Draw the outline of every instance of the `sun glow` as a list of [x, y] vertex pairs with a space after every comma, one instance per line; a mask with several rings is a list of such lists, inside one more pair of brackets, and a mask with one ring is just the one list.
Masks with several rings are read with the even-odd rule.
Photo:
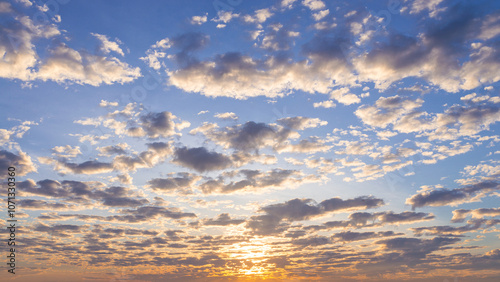
[[269, 239], [255, 238], [245, 242], [241, 242], [227, 247], [223, 250], [230, 260], [234, 260], [239, 262], [239, 267], [237, 267], [233, 270], [233, 274], [248, 276], [255, 276], [264, 277], [269, 276], [275, 267], [273, 263], [268, 263], [267, 260], [273, 257], [272, 250]]

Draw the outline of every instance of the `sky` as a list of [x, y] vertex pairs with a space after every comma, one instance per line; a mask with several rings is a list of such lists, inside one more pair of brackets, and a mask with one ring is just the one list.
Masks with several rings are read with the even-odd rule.
[[7, 273], [8, 230], [2, 227], [2, 276], [13, 281], [449, 281], [500, 281], [500, 184], [500, 1], [399, 0], [375, 1], [281, 0], [267, 1], [231, 0], [152, 1], [0, 0], [0, 174], [2, 205], [1, 226], [9, 226], [7, 206], [8, 168], [15, 167], [16, 274]]

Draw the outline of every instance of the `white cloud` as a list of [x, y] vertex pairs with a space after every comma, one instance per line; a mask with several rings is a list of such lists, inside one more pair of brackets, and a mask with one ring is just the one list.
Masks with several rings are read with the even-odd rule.
[[191, 24], [196, 25], [201, 25], [206, 22], [207, 22], [207, 17], [208, 13], [204, 14], [206, 15], [200, 16], [193, 16], [190, 21]]
[[236, 114], [232, 112], [227, 112], [223, 113], [218, 113], [213, 116], [220, 119], [229, 120], [237, 120], [238, 118]]
[[313, 18], [317, 21], [321, 20], [322, 19], [329, 14], [329, 9], [325, 9], [327, 10], [323, 10], [318, 12], [314, 14], [313, 13]]
[[92, 35], [101, 41], [100, 50], [106, 54], [110, 53], [112, 51], [124, 56], [124, 52], [123, 51], [119, 46], [120, 41], [114, 42], [115, 41], [110, 41], [108, 37], [104, 35], [95, 33], [91, 33]]
[[312, 10], [317, 10], [325, 8], [325, 3], [320, 0], [303, 0], [302, 4]]
[[327, 100], [325, 101], [313, 103], [314, 108], [322, 107], [325, 108], [332, 108], [336, 107], [336, 104], [331, 100]]

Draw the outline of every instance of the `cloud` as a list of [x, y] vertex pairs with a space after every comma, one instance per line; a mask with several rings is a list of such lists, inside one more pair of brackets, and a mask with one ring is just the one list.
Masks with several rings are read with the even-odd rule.
[[382, 212], [371, 213], [365, 212], [356, 212], [349, 215], [347, 220], [333, 221], [326, 222], [321, 225], [311, 225], [304, 228], [304, 229], [309, 230], [339, 229], [350, 228], [360, 228], [365, 227], [369, 228], [374, 227], [378, 227], [386, 225], [391, 225], [410, 224], [418, 222], [427, 221], [435, 219], [434, 215], [422, 212], [418, 213], [408, 211], [400, 213], [395, 213], [391, 211], [384, 211]]
[[101, 100], [100, 104], [98, 105], [101, 107], [114, 107], [118, 106], [118, 102], [110, 102], [105, 100]]
[[471, 210], [466, 209], [462, 209], [454, 210], [453, 212], [453, 216], [451, 220], [453, 222], [463, 222], [467, 216], [471, 215], [473, 219], [481, 219], [488, 216], [493, 217], [500, 216], [500, 208], [481, 208], [477, 209]]
[[9, 167], [14, 167], [17, 176], [24, 176], [31, 172], [36, 172], [37, 170], [31, 159], [31, 157], [24, 152], [20, 151], [16, 154], [5, 150], [0, 150], [0, 170], [7, 171]]
[[432, 17], [436, 17], [438, 14], [446, 9], [445, 7], [441, 8], [437, 7], [444, 1], [442, 0], [414, 0], [411, 6], [410, 13], [411, 14], [417, 14], [425, 10], [429, 11], [429, 16]]
[[325, 10], [320, 11], [314, 14], [313, 13], [313, 18], [317, 21], [321, 20], [323, 18], [329, 14], [329, 9], [325, 9]]
[[395, 233], [392, 231], [369, 232], [356, 232], [346, 231], [348, 232], [343, 232], [337, 233], [332, 236], [332, 239], [344, 242], [351, 242], [356, 241], [369, 240], [382, 237], [389, 237], [402, 235], [405, 233]]
[[190, 132], [190, 134], [202, 133], [210, 140], [225, 148], [230, 148], [243, 151], [256, 151], [268, 147], [272, 148], [278, 152], [309, 152], [326, 151], [332, 147], [325, 144], [325, 141], [313, 136], [308, 139], [300, 140], [298, 144], [289, 144], [288, 140], [300, 137], [299, 131], [325, 125], [328, 123], [317, 118], [311, 118], [299, 116], [278, 119], [276, 124], [272, 124], [258, 123], [251, 121], [221, 129], [215, 124], [206, 123]]
[[[293, 91], [303, 91], [309, 93], [329, 93], [334, 85], [355, 85], [355, 78], [348, 66], [342, 51], [340, 39], [324, 38], [318, 35], [302, 47], [304, 54], [308, 60], [295, 62], [277, 57], [269, 56], [262, 59], [253, 58], [240, 53], [232, 52], [217, 55], [211, 59], [203, 61], [198, 61], [192, 57], [190, 67], [182, 67], [168, 72], [169, 84], [188, 92], [195, 92], [210, 97], [229, 97], [237, 99], [246, 99], [252, 97], [263, 96], [271, 98], [282, 97]], [[351, 94], [342, 101], [350, 104], [356, 101]]]
[[106, 54], [110, 53], [112, 51], [124, 56], [124, 52], [123, 51], [119, 46], [121, 43], [118, 39], [117, 42], [110, 41], [108, 37], [104, 35], [96, 33], [91, 33], [91, 35], [92, 35], [98, 39], [101, 43], [100, 47], [99, 47], [102, 52]]
[[411, 229], [415, 234], [416, 236], [427, 235], [454, 236], [454, 235], [466, 233], [480, 230], [484, 230], [487, 228], [500, 224], [500, 220], [492, 219], [493, 220], [478, 219], [475, 219], [467, 221], [467, 225], [462, 226], [458, 227], [448, 226], [434, 226], [411, 228]]
[[173, 162], [182, 166], [190, 168], [195, 170], [199, 172], [203, 172], [224, 169], [232, 166], [232, 161], [228, 156], [215, 152], [209, 152], [205, 147], [189, 148], [185, 147], [181, 147], [174, 150], [174, 157]]
[[312, 10], [317, 10], [325, 8], [325, 3], [320, 0], [303, 0], [302, 4]]
[[[171, 136], [175, 134], [175, 124], [173, 121], [176, 117], [169, 112], [162, 112], [158, 113], [148, 113], [140, 118], [141, 125], [140, 123], [141, 128], [146, 136], [150, 138], [166, 137]], [[129, 128], [129, 133], [135, 129], [133, 128]]]
[[217, 17], [216, 17], [210, 20], [215, 22], [217, 22], [215, 23], [221, 22], [225, 24], [229, 23], [232, 19], [237, 18], [241, 15], [240, 14], [236, 14], [231, 12], [232, 11], [220, 11], [217, 13]]
[[65, 145], [67, 146], [57, 146], [52, 149], [54, 155], [61, 158], [73, 158], [81, 154], [80, 147], [78, 146], [72, 147], [69, 145]]
[[321, 126], [327, 125], [329, 123], [326, 121], [324, 121], [317, 118], [310, 118], [299, 116], [295, 117], [291, 117], [283, 118], [277, 120], [277, 123], [280, 124], [286, 128], [289, 128], [295, 130], [303, 130], [309, 128], [315, 128]]
[[389, 252], [395, 252], [399, 254], [396, 258], [391, 259], [396, 265], [401, 264], [406, 264], [412, 266], [428, 255], [446, 246], [456, 243], [461, 240], [459, 238], [437, 237], [430, 239], [407, 238], [403, 237], [401, 238], [386, 239], [375, 242], [375, 244], [382, 245], [384, 249]]
[[[321, 178], [313, 175], [306, 175], [296, 170], [275, 169], [267, 171], [253, 170], [244, 169], [235, 171], [226, 175], [222, 175], [215, 179], [210, 179], [199, 185], [199, 187], [205, 194], [216, 193], [223, 193], [221, 194], [233, 193], [243, 191], [259, 191], [263, 189], [282, 188], [292, 188], [301, 184], [309, 182], [317, 182], [321, 181]], [[228, 182], [226, 178], [234, 178], [237, 177], [241, 177], [241, 180], [233, 180]]]
[[177, 173], [179, 175], [166, 178], [155, 178], [148, 181], [148, 185], [146, 187], [150, 188], [158, 192], [167, 192], [178, 191], [182, 193], [186, 193], [190, 192], [194, 185], [201, 178], [193, 174], [187, 173]]
[[96, 150], [100, 152], [99, 155], [102, 156], [109, 156], [114, 154], [119, 155], [124, 155], [127, 153], [126, 149], [129, 148], [129, 145], [125, 143], [117, 143], [119, 144], [108, 146], [102, 147], [98, 147]]
[[317, 102], [313, 104], [314, 108], [322, 107], [325, 108], [332, 108], [336, 107], [336, 104], [331, 100], [325, 100], [327, 101]]
[[121, 84], [130, 82], [141, 76], [140, 68], [131, 68], [127, 63], [122, 62], [116, 58], [112, 57], [108, 58], [79, 52], [68, 47], [64, 44], [61, 44], [54, 49], [50, 50], [50, 56], [40, 65], [36, 78], [43, 81], [52, 80], [61, 83], [67, 82], [81, 84], [88, 84], [94, 86], [98, 86], [102, 84], [112, 84], [117, 83]]
[[382, 97], [377, 100], [374, 106], [362, 106], [355, 111], [355, 114], [366, 124], [376, 127], [386, 128], [387, 125], [396, 123], [402, 116], [411, 112], [422, 105], [424, 101], [420, 99], [414, 101], [402, 98], [397, 95], [390, 97]]
[[194, 25], [201, 25], [206, 22], [207, 22], [207, 15], [209, 14], [206, 14], [202, 16], [195, 16], [191, 17], [190, 23]]
[[237, 225], [242, 223], [246, 221], [243, 219], [237, 219], [231, 218], [229, 214], [227, 213], [222, 213], [215, 219], [210, 219], [204, 220], [202, 224], [205, 226], [220, 226]]
[[273, 13], [267, 8], [264, 9], [256, 10], [253, 16], [249, 15], [244, 15], [242, 18], [244, 22], [249, 23], [254, 23], [261, 24], [265, 22], [266, 20], [272, 16], [273, 16]]
[[[87, 161], [80, 163], [73, 163], [64, 158], [53, 159], [45, 157], [39, 157], [38, 160], [43, 164], [53, 165], [55, 170], [62, 174], [95, 174], [108, 173], [114, 171], [122, 171], [120, 172], [134, 171], [140, 168], [152, 167], [162, 162], [173, 152], [169, 144], [164, 142], [154, 142], [152, 143], [147, 143], [147, 150], [131, 156], [120, 154], [113, 159], [112, 162], [101, 162], [97, 160]], [[110, 146], [98, 149], [102, 154], [121, 153], [125, 145]]]
[[284, 203], [277, 204], [261, 207], [259, 211], [265, 213], [264, 215], [254, 216], [247, 221], [247, 226], [253, 234], [262, 235], [269, 235], [279, 233], [285, 230], [288, 225], [282, 221], [291, 222], [305, 220], [334, 212], [343, 212], [355, 210], [374, 208], [384, 205], [383, 200], [372, 197], [363, 196], [352, 199], [344, 200], [337, 198], [332, 198], [321, 202], [317, 204], [311, 199], [296, 199], [290, 200]]
[[[30, 179], [19, 183], [19, 187], [23, 189], [23, 194], [42, 196], [52, 198], [58, 198], [63, 199], [68, 202], [85, 206], [92, 205], [92, 201], [98, 201], [102, 206], [115, 207], [130, 207], [141, 206], [150, 202], [142, 197], [130, 189], [125, 187], [114, 186], [105, 188], [105, 184], [98, 182], [85, 182], [65, 180], [61, 182], [53, 180], [47, 179], [36, 182]], [[27, 201], [26, 204], [33, 206], [38, 206], [42, 202], [32, 201]]]
[[406, 199], [406, 204], [411, 205], [413, 209], [426, 206], [443, 206], [448, 205], [455, 206], [464, 203], [476, 201], [483, 197], [488, 193], [500, 189], [498, 183], [494, 182], [480, 182], [475, 184], [466, 186], [462, 188], [428, 190], [422, 191]]
[[82, 163], [75, 163], [69, 162], [64, 159], [52, 159], [44, 157], [39, 157], [39, 161], [43, 164], [50, 164], [54, 165], [54, 169], [59, 172], [63, 174], [73, 173], [74, 174], [94, 174], [107, 173], [113, 171], [113, 164], [104, 162], [94, 161], [86, 161]]
[[23, 209], [36, 210], [51, 210], [49, 211], [58, 210], [71, 210], [76, 209], [76, 205], [60, 203], [58, 202], [49, 202], [42, 200], [22, 199], [17, 202]]
[[218, 113], [214, 115], [214, 117], [225, 120], [237, 120], [238, 118], [238, 116], [233, 112], [226, 112], [224, 113]]
[[168, 208], [153, 206], [144, 206], [133, 210], [121, 210], [120, 212], [126, 215], [117, 215], [108, 217], [108, 219], [112, 219], [120, 221], [124, 221], [132, 223], [150, 220], [152, 219], [161, 218], [179, 219], [186, 218], [193, 218], [197, 216], [192, 213], [186, 213], [174, 208], [166, 209]]

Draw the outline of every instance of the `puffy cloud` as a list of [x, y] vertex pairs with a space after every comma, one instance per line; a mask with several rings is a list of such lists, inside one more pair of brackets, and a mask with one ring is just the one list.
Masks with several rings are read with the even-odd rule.
[[[279, 24], [274, 24], [269, 26], [270, 30], [266, 32], [262, 40], [260, 47], [267, 50], [272, 51], [278, 51], [289, 50], [293, 43], [292, 38], [300, 35], [300, 32], [292, 31], [286, 28], [283, 28], [283, 25]], [[255, 38], [259, 35], [252, 35], [251, 38]]]
[[276, 124], [257, 123], [252, 121], [221, 129], [215, 124], [206, 123], [190, 132], [191, 134], [202, 133], [209, 139], [226, 148], [230, 148], [243, 151], [257, 151], [266, 147], [272, 148], [278, 152], [311, 152], [326, 151], [332, 147], [325, 144], [326, 141], [314, 136], [308, 139], [300, 140], [298, 144], [290, 144], [288, 139], [295, 139], [300, 137], [299, 131], [309, 128], [313, 128], [327, 124], [327, 122], [316, 118], [299, 117], [280, 118]]
[[325, 9], [325, 10], [320, 11], [314, 14], [313, 13], [313, 18], [317, 21], [321, 20], [323, 18], [329, 14], [329, 9]]
[[377, 100], [374, 106], [362, 106], [355, 111], [355, 114], [366, 124], [376, 127], [386, 128], [387, 125], [396, 123], [402, 116], [411, 112], [422, 105], [424, 101], [420, 99], [414, 100], [404, 99], [397, 95], [390, 97], [382, 97]]
[[208, 151], [205, 147], [189, 148], [185, 147], [175, 148], [173, 162], [182, 166], [190, 168], [195, 170], [199, 172], [203, 172], [224, 169], [232, 166], [233, 162], [232, 163], [231, 158], [223, 154]]
[[37, 172], [36, 168], [31, 159], [31, 157], [24, 152], [20, 151], [16, 154], [5, 150], [0, 150], [0, 169], [3, 171], [7, 171], [9, 167], [14, 167], [17, 176], [23, 176], [31, 172]]
[[82, 154], [80, 150], [79, 146], [71, 147], [73, 146], [67, 145], [65, 146], [57, 146], [52, 149], [54, 155], [61, 158], [73, 158], [81, 154]]
[[54, 165], [54, 169], [58, 171], [63, 174], [73, 173], [74, 174], [94, 174], [107, 173], [113, 171], [113, 164], [104, 162], [94, 161], [86, 161], [82, 163], [73, 163], [68, 161], [64, 159], [52, 159], [44, 157], [40, 157], [38, 160], [43, 164], [50, 164]]
[[[258, 191], [263, 189], [282, 188], [291, 188], [304, 183], [311, 182], [318, 182], [322, 179], [312, 175], [306, 175], [296, 170], [274, 169], [269, 171], [251, 170], [246, 169], [232, 172], [227, 175], [222, 175], [216, 179], [210, 179], [200, 185], [199, 187], [203, 192], [208, 194], [213, 193], [232, 193], [242, 191]], [[233, 178], [237, 176], [242, 176], [241, 180], [227, 182], [225, 178]]]
[[125, 143], [117, 143], [119, 144], [108, 146], [103, 147], [99, 147], [96, 149], [100, 152], [99, 155], [104, 156], [109, 156], [114, 154], [119, 155], [123, 155], [127, 153], [126, 149], [129, 148], [129, 145]]
[[395, 213], [391, 211], [385, 211], [381, 212], [372, 213], [364, 212], [356, 212], [349, 215], [348, 220], [334, 221], [328, 221], [321, 225], [313, 225], [305, 227], [305, 229], [310, 230], [336, 229], [351, 228], [374, 227], [380, 227], [388, 224], [392, 225], [409, 224], [417, 222], [433, 220], [435, 216], [431, 214], [420, 212], [419, 213], [407, 211], [400, 213]]
[[478, 219], [474, 219], [468, 221], [466, 225], [458, 227], [448, 226], [431, 226], [412, 228], [411, 229], [417, 236], [424, 235], [431, 235], [452, 236], [475, 231], [479, 230], [483, 230], [489, 227], [494, 226], [500, 224], [500, 220], [490, 220]]
[[485, 217], [493, 217], [500, 216], [500, 208], [481, 208], [477, 209], [471, 210], [466, 209], [462, 209], [454, 210], [453, 212], [453, 216], [451, 220], [453, 222], [463, 222], [467, 216], [471, 215], [473, 219], [481, 219]]
[[201, 25], [206, 22], [207, 22], [207, 15], [209, 14], [206, 14], [202, 16], [195, 16], [191, 17], [190, 23], [194, 25]]
[[174, 208], [168, 208], [153, 206], [144, 206], [133, 210], [121, 210], [120, 212], [126, 215], [120, 215], [110, 216], [109, 219], [111, 219], [133, 223], [159, 218], [181, 219], [184, 218], [192, 218], [196, 217], [196, 214], [183, 212], [178, 209]]
[[200, 177], [189, 173], [178, 173], [178, 175], [165, 178], [155, 178], [148, 181], [148, 185], [146, 187], [150, 188], [158, 192], [165, 192], [178, 191], [182, 193], [186, 193], [189, 192], [197, 181], [200, 180]]
[[[99, 182], [88, 182], [72, 181], [66, 180], [61, 182], [48, 179], [42, 180], [35, 183], [33, 180], [29, 179], [18, 184], [23, 192], [32, 195], [42, 196], [52, 198], [62, 198], [66, 201], [79, 204], [84, 206], [92, 204], [93, 200], [98, 202], [105, 206], [114, 207], [119, 206], [130, 207], [140, 206], [149, 203], [149, 201], [141, 197], [130, 189], [125, 187], [114, 186], [106, 188], [104, 184]], [[41, 202], [32, 201], [26, 203], [36, 207]]]
[[54, 202], [49, 202], [42, 200], [22, 199], [17, 202], [23, 209], [36, 210], [71, 210], [76, 209], [77, 205], [69, 205], [64, 203]]
[[95, 33], [90, 33], [96, 38], [101, 41], [100, 49], [103, 53], [107, 54], [111, 52], [112, 51], [124, 56], [124, 52], [123, 51], [118, 45], [122, 43], [118, 40], [116, 41], [118, 42], [110, 41], [108, 37], [104, 35]]
[[346, 231], [348, 232], [343, 232], [337, 233], [332, 236], [332, 239], [344, 242], [349, 242], [367, 240], [374, 239], [382, 237], [389, 237], [402, 235], [405, 233], [395, 233], [392, 231], [369, 232], [358, 232]]
[[309, 128], [313, 128], [326, 125], [329, 123], [326, 121], [321, 120], [317, 118], [310, 118], [299, 116], [295, 117], [291, 117], [283, 118], [277, 120], [277, 123], [282, 125], [286, 128], [289, 128], [295, 130], [303, 130]]
[[[246, 99], [250, 97], [263, 96], [272, 98], [284, 96], [294, 90], [300, 90], [310, 93], [318, 92], [327, 94], [336, 83], [343, 85], [354, 85], [356, 79], [349, 68], [341, 49], [339, 39], [334, 40], [317, 36], [303, 46], [303, 53], [309, 60], [296, 62], [277, 57], [269, 56], [263, 59], [257, 59], [238, 53], [233, 52], [221, 54], [210, 60], [198, 61], [193, 58], [189, 67], [183, 67], [168, 72], [170, 84], [187, 92], [197, 92], [210, 97], [230, 97], [238, 99]], [[346, 103], [357, 102], [351, 94], [343, 98]]]
[[413, 209], [426, 206], [442, 206], [449, 205], [453, 206], [464, 203], [476, 201], [485, 196], [486, 193], [500, 189], [500, 186], [495, 182], [481, 182], [461, 188], [450, 189], [446, 189], [424, 190], [406, 199], [406, 204], [411, 205]]
[[226, 112], [224, 113], [218, 113], [214, 115], [214, 117], [225, 120], [236, 120], [238, 119], [237, 115], [233, 112]]
[[260, 24], [264, 23], [267, 19], [271, 17], [274, 14], [267, 8], [264, 9], [256, 10], [253, 16], [249, 15], [244, 15], [243, 17], [243, 21], [249, 23], [255, 23]]
[[322, 107], [325, 108], [332, 108], [336, 107], [336, 104], [331, 100], [325, 100], [327, 101], [317, 102], [313, 104], [314, 108]]
[[[114, 57], [94, 55], [84, 50], [77, 51], [62, 43], [48, 49], [46, 57], [40, 58], [36, 50], [41, 49], [34, 44], [41, 39], [59, 38], [61, 33], [56, 25], [35, 22], [29, 17], [12, 12], [10, 15], [14, 20], [1, 25], [0, 48], [3, 58], [0, 62], [0, 77], [11, 79], [18, 79], [22, 81], [51, 80], [60, 83], [69, 83], [86, 84], [97, 86], [102, 84], [127, 83], [132, 81], [141, 75], [139, 68], [134, 68]], [[94, 34], [101, 42], [101, 50], [106, 54], [113, 50], [123, 56], [123, 52], [116, 43], [109, 40], [105, 35]]]
[[[144, 132], [145, 135], [151, 138], [166, 137], [170, 136], [175, 134], [175, 124], [172, 120], [176, 117], [169, 112], [161, 112], [159, 113], [150, 113], [140, 118], [141, 124], [141, 128]], [[134, 131], [132, 127], [129, 131]]]
[[213, 219], [208, 219], [203, 221], [203, 225], [206, 226], [220, 226], [237, 225], [242, 223], [246, 221], [243, 219], [237, 219], [231, 218], [231, 216], [227, 213], [221, 213], [217, 218]]
[[229, 23], [232, 19], [237, 18], [241, 15], [240, 14], [236, 14], [231, 12], [232, 11], [219, 11], [216, 18], [211, 19], [211, 21], [217, 22], [221, 22], [225, 24]]
[[140, 69], [131, 67], [126, 63], [122, 62], [116, 58], [112, 57], [108, 58], [79, 52], [66, 46], [65, 44], [61, 44], [54, 49], [50, 51], [50, 55], [40, 66], [36, 78], [40, 79], [44, 81], [51, 80], [55, 81], [59, 83], [70, 82], [81, 84], [87, 84], [97, 86], [104, 84], [120, 83], [121, 84], [130, 82], [141, 76]]
[[415, 265], [419, 260], [424, 259], [427, 255], [432, 253], [449, 245], [456, 243], [461, 240], [459, 238], [437, 237], [430, 239], [423, 239], [402, 237], [400, 238], [387, 239], [378, 241], [374, 244], [382, 245], [385, 251], [399, 253], [399, 255], [395, 258], [388, 259], [397, 265], [398, 264]]
[[325, 3], [320, 0], [303, 0], [302, 4], [312, 10], [317, 10], [325, 8]]
[[252, 217], [247, 221], [247, 226], [253, 234], [264, 235], [269, 235], [278, 233], [283, 231], [287, 228], [287, 224], [282, 221], [292, 222], [304, 220], [324, 215], [333, 212], [344, 212], [352, 210], [375, 208], [384, 204], [383, 200], [372, 197], [363, 196], [357, 198], [345, 200], [338, 198], [334, 198], [323, 201], [316, 205], [312, 199], [296, 199], [290, 200], [284, 203], [277, 204], [261, 207], [260, 211], [266, 214]]
[[444, 1], [442, 0], [414, 0], [411, 5], [410, 14], [417, 14], [425, 10], [429, 11], [429, 16], [431, 17], [435, 17], [441, 12], [447, 9], [445, 8], [438, 8], [438, 6]]
[[110, 102], [105, 100], [101, 100], [100, 104], [98, 105], [101, 107], [114, 107], [118, 106], [118, 102]]
[[[124, 155], [118, 155], [110, 162], [101, 162], [97, 160], [87, 161], [80, 163], [73, 163], [64, 158], [53, 159], [45, 157], [38, 157], [39, 161], [44, 164], [54, 165], [54, 169], [63, 174], [96, 174], [112, 172], [116, 170], [124, 172], [129, 171], [134, 171], [140, 168], [151, 167], [163, 161], [170, 155], [172, 151], [168, 143], [160, 142], [155, 142], [153, 143], [147, 143], [148, 150], [142, 152], [134, 156]], [[119, 145], [100, 148], [100, 151], [107, 154], [114, 153], [119, 153], [123, 150], [123, 146], [117, 146]]]

